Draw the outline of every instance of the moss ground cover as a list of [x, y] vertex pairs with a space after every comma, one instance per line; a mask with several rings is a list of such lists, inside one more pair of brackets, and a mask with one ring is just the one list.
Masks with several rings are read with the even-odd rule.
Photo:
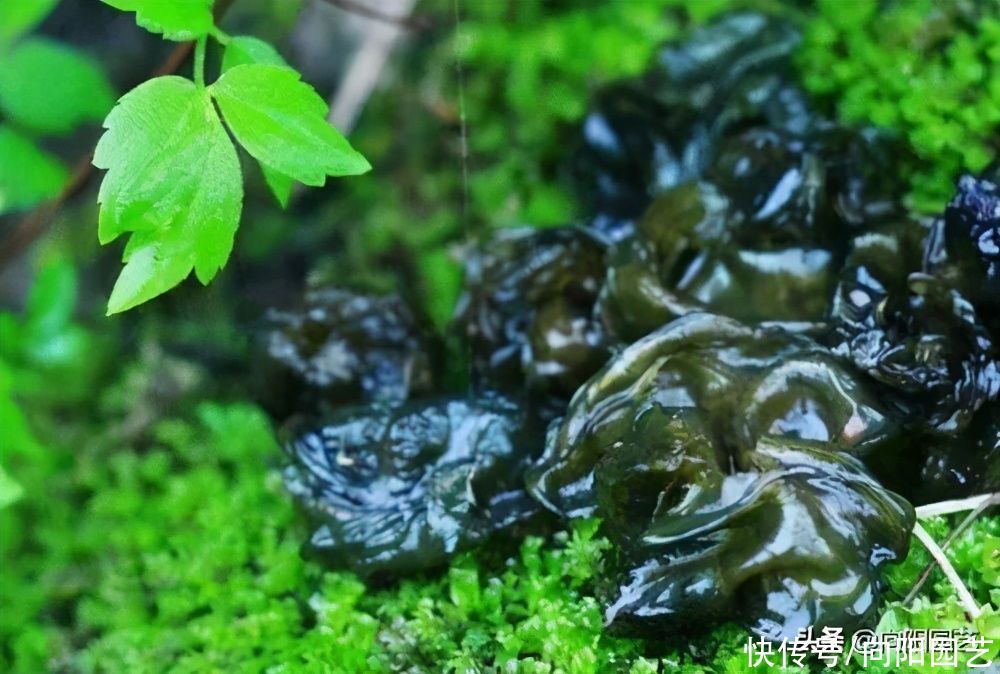
[[[745, 672], [744, 631], [727, 625], [696, 641], [651, 650], [642, 642], [605, 636], [591, 578], [609, 547], [590, 520], [547, 539], [532, 537], [513, 549], [465, 555], [437, 573], [391, 586], [367, 585], [350, 573], [326, 571], [299, 553], [308, 531], [280, 484], [281, 455], [265, 413], [237, 394], [241, 373], [228, 381], [170, 350], [169, 344], [229, 340], [236, 327], [199, 321], [171, 322], [171, 315], [144, 314], [140, 337], [126, 341], [108, 322], [78, 321], [80, 288], [72, 265], [42, 249], [34, 286], [24, 312], [0, 314], [0, 670], [14, 672], [382, 672]], [[567, 129], [582, 115], [592, 85], [641, 70], [656, 44], [734, 3], [665, 1], [577, 6], [526, 2], [514, 17], [489, 8], [503, 3], [471, 3], [461, 39], [473, 165], [468, 219], [477, 225], [556, 224], [573, 217], [575, 206], [556, 169]], [[939, 211], [961, 168], [980, 169], [997, 153], [1000, 103], [1000, 24], [984, 2], [830, 0], [807, 12], [781, 3], [761, 3], [793, 16], [805, 30], [798, 62], [805, 84], [845, 122], [870, 122], [896, 132], [905, 146], [914, 206]], [[402, 152], [397, 174], [379, 175], [379, 183], [349, 184], [329, 214], [339, 230], [339, 252], [317, 262], [313, 272], [381, 288], [388, 283], [379, 270], [402, 248], [427, 296], [426, 312], [440, 324], [450, 315], [458, 283], [453, 250], [462, 228], [455, 214], [462, 188], [454, 151], [414, 141], [402, 150], [392, 142], [394, 88], [375, 97], [357, 142], [371, 158]], [[950, 583], [936, 570], [913, 601], [902, 602], [930, 559], [916, 540], [907, 561], [892, 572], [880, 628], [969, 626]], [[990, 605], [975, 627], [1000, 631], [1000, 516], [983, 516], [956, 539], [946, 552], [978, 603]], [[452, 137], [457, 111], [446, 105], [431, 128], [422, 116], [404, 124], [404, 139]], [[285, 228], [271, 241], [262, 235], [241, 245], [250, 260], [292, 239]], [[453, 44], [429, 46], [435, 73], [452, 75]], [[962, 520], [954, 516], [923, 523], [939, 542]], [[839, 670], [929, 673], [938, 669], [854, 664]], [[430, 9], [448, 17], [451, 2]], [[453, 95], [450, 83], [429, 89]], [[517, 86], [496, 88], [501, 75]], [[673, 19], [655, 24], [664, 9]], [[243, 353], [227, 345], [222, 354]]]
[[996, 155], [1000, 145], [1000, 5], [990, 0], [979, 2], [917, 0], [881, 2], [874, 0], [825, 0], [817, 3], [817, 13], [806, 21], [803, 46], [800, 51], [800, 68], [805, 84], [812, 92], [828, 101], [843, 120], [853, 123], [867, 122], [896, 132], [912, 151], [909, 168], [912, 204], [923, 210], [936, 211], [948, 200], [961, 170], [981, 171]]
[[[24, 493], [0, 513], [3, 530], [0, 581], [5, 609], [0, 620], [3, 671], [182, 672], [226, 671], [315, 672], [404, 671], [633, 672], [747, 672], [744, 632], [728, 625], [696, 641], [650, 652], [642, 642], [603, 635], [601, 609], [592, 596], [591, 578], [609, 544], [597, 534], [597, 521], [584, 520], [549, 540], [530, 536], [518, 548], [462, 556], [439, 573], [387, 587], [367, 586], [351, 573], [326, 571], [299, 555], [304, 526], [282, 489], [278, 469], [282, 461], [270, 422], [260, 409], [246, 402], [211, 402], [204, 376], [162, 355], [147, 355], [116, 371], [83, 371], [67, 362], [42, 361], [11, 339], [3, 352], [3, 420], [11, 441], [8, 464]], [[889, 577], [893, 589], [882, 620], [885, 627], [967, 624], [951, 586], [937, 570], [912, 604], [899, 603], [930, 559], [915, 541], [910, 557]], [[978, 601], [996, 606], [1000, 593], [1000, 517], [983, 517], [954, 541], [948, 556]], [[34, 403], [28, 416], [12, 403], [11, 372], [19, 371], [18, 382], [51, 375], [60, 369], [101, 391], [93, 414], [65, 416], [66, 401], [21, 389]], [[54, 319], [55, 308], [40, 298], [20, 325], [37, 324], [48, 315], [52, 338], [34, 345], [54, 352], [61, 334], [73, 333], [86, 344], [94, 335], [71, 321]], [[165, 418], [137, 423], [135, 401], [146, 397], [174, 410]], [[925, 525], [941, 541], [955, 522], [938, 517]], [[40, 284], [60, 275], [72, 285], [72, 271], [56, 264], [43, 273]], [[998, 618], [988, 610], [980, 622], [989, 630]]]

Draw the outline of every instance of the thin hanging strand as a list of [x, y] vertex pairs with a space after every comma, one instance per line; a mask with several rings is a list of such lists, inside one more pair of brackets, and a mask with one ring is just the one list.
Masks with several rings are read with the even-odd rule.
[[[465, 239], [464, 254], [468, 255], [479, 246], [475, 234], [471, 229], [468, 214], [469, 195], [468, 144], [468, 134], [466, 113], [464, 76], [461, 53], [463, 35], [461, 14], [458, 0], [453, 0], [455, 27], [454, 57], [458, 94], [459, 132], [462, 189], [459, 210], [459, 217]], [[468, 312], [467, 321], [474, 321], [479, 312], [481, 291], [478, 277], [467, 278], [466, 282], [469, 288], [471, 305], [471, 311]], [[468, 393], [470, 398], [474, 397], [478, 388], [473, 365], [473, 348], [471, 339], [466, 339], [469, 382]], [[466, 324], [466, 335], [468, 335], [471, 326]]]

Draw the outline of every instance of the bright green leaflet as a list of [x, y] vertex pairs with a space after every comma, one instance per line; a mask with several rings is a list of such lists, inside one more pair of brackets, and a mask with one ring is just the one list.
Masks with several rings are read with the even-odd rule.
[[213, 28], [212, 5], [214, 0], [104, 0], [102, 1], [122, 11], [136, 12], [136, 23], [150, 32], [161, 33], [167, 39], [179, 41], [188, 41], [205, 35]]
[[94, 165], [109, 170], [100, 189], [99, 239], [105, 244], [125, 232], [134, 232], [124, 254], [126, 265], [112, 293], [108, 307], [109, 314], [124, 311], [165, 292], [185, 279], [193, 268], [200, 282], [207, 284], [228, 259], [241, 212], [243, 191], [238, 157], [206, 93], [184, 78], [170, 76], [150, 80], [124, 96], [105, 122], [107, 130], [96, 147]]
[[0, 48], [29, 31], [44, 19], [53, 9], [59, 0], [3, 0], [3, 11], [0, 11]]
[[57, 42], [39, 38], [30, 38], [19, 42], [0, 61], [0, 108], [22, 127], [46, 134], [66, 134], [81, 122], [98, 121], [111, 109], [115, 98], [111, 87], [97, 62], [87, 55]]
[[[258, 64], [289, 67], [287, 63], [272, 45], [260, 39], [250, 36], [233, 36], [226, 45], [221, 64], [221, 69], [223, 73], [239, 65]], [[265, 164], [261, 163], [261, 169], [266, 182], [281, 206], [286, 208], [289, 201], [294, 181], [289, 177], [270, 167]]]
[[324, 184], [327, 176], [358, 175], [371, 169], [370, 165], [362, 155], [353, 149], [345, 138], [326, 121], [327, 105], [314, 89], [301, 81], [296, 71], [279, 66], [252, 64], [237, 66], [224, 73], [211, 89], [227, 123], [235, 136], [251, 155], [270, 168], [308, 185], [319, 186]]
[[223, 73], [239, 65], [258, 64], [282, 66], [288, 67], [287, 63], [274, 47], [267, 42], [251, 36], [232, 36], [226, 44], [220, 69]]
[[68, 173], [61, 163], [53, 157], [37, 148], [31, 141], [5, 125], [0, 125], [0, 155], [3, 159], [0, 163], [0, 215], [12, 211], [29, 207], [55, 196], [67, 181]]

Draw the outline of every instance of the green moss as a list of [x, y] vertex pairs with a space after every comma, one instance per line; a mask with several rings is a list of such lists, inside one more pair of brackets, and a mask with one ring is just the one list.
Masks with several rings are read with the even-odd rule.
[[[96, 672], [357, 672], [361, 671], [476, 672], [489, 665], [525, 672], [650, 672], [661, 666], [677, 672], [747, 672], [744, 631], [727, 625], [677, 651], [645, 659], [643, 643], [602, 634], [600, 605], [590, 594], [590, 581], [608, 544], [597, 535], [596, 521], [580, 521], [550, 541], [530, 536], [509, 561], [466, 554], [440, 574], [373, 591], [351, 574], [325, 571], [301, 558], [298, 547], [306, 533], [281, 486], [272, 429], [262, 412], [252, 405], [202, 403], [188, 417], [158, 422], [135, 448], [104, 446], [48, 472], [49, 490], [28, 479], [25, 499], [0, 514], [5, 532], [17, 531], [13, 545], [5, 544], [0, 577], [6, 607], [1, 623], [3, 671], [34, 672], [57, 667]], [[988, 596], [996, 580], [982, 560], [991, 553], [1000, 518], [985, 518], [956, 541], [951, 558], [977, 596]], [[891, 618], [921, 624], [931, 619], [962, 623], [950, 586], [935, 576], [922, 598], [910, 609], [890, 604]], [[922, 568], [927, 556], [919, 548], [893, 576], [893, 586], [904, 592]], [[930, 523], [932, 533], [943, 538], [949, 527], [943, 520]], [[75, 508], [73, 497], [87, 494]]]
[[910, 198], [915, 208], [938, 213], [953, 193], [955, 180], [962, 171], [980, 171], [1000, 150], [1000, 8], [993, 0], [981, 2], [918, 0], [850, 0], [820, 0], [815, 14], [807, 22], [798, 61], [803, 79], [809, 91], [833, 103], [840, 118], [850, 123], [869, 123], [895, 132], [913, 153], [902, 169], [909, 174], [912, 187]]
[[[282, 488], [279, 471], [282, 461], [269, 420], [253, 404], [204, 402], [204, 381], [190, 365], [148, 353], [104, 377], [77, 350], [55, 359], [68, 334], [100, 358], [99, 340], [77, 323], [61, 298], [76, 286], [71, 272], [60, 263], [42, 274], [26, 315], [0, 317], [25, 339], [5, 339], [0, 358], [0, 415], [7, 441], [2, 466], [20, 489], [19, 498], [0, 509], [0, 670], [14, 672], [56, 670], [102, 672], [383, 672], [480, 672], [489, 667], [521, 672], [746, 672], [745, 631], [730, 624], [669, 651], [603, 633], [601, 609], [590, 584], [608, 546], [594, 521], [579, 521], [549, 540], [529, 536], [508, 554], [496, 548], [460, 557], [444, 572], [380, 589], [367, 587], [353, 574], [326, 571], [300, 557], [300, 546], [308, 531]], [[937, 571], [913, 605], [899, 603], [929, 559], [916, 541], [912, 554], [889, 578], [896, 594], [887, 605], [882, 626], [967, 625], [951, 587]], [[949, 549], [954, 564], [980, 603], [995, 602], [976, 626], [983, 630], [997, 629], [999, 518], [982, 518]], [[68, 399], [66, 390], [37, 385], [57, 375], [75, 377], [90, 397]], [[952, 523], [933, 519], [926, 528], [942, 540]], [[176, 408], [174, 417], [156, 421], [157, 413]]]

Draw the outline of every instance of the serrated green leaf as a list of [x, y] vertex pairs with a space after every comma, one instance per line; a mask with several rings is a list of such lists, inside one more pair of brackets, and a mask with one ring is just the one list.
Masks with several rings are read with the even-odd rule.
[[106, 132], [95, 150], [94, 165], [109, 170], [100, 189], [99, 239], [105, 244], [125, 232], [133, 232], [123, 257], [126, 266], [113, 291], [108, 308], [109, 314], [127, 310], [160, 294], [180, 283], [193, 269], [201, 282], [208, 284], [230, 255], [242, 205], [242, 181], [237, 154], [206, 92], [184, 78], [171, 76], [152, 79], [124, 96], [105, 121]]
[[136, 23], [148, 31], [162, 34], [167, 39], [178, 41], [192, 40], [207, 34], [213, 26], [212, 5], [214, 0], [101, 0], [119, 10], [136, 13]]
[[3, 0], [3, 8], [0, 12], [0, 48], [26, 33], [36, 26], [52, 11], [59, 0]]
[[[109, 170], [102, 183], [98, 198], [101, 207], [99, 219], [99, 240], [104, 245], [126, 231], [154, 230], [166, 226], [182, 204], [175, 203], [165, 206], [176, 186], [176, 178], [186, 171], [185, 158], [197, 156], [201, 151], [194, 142], [203, 131], [206, 113], [204, 100], [193, 83], [181, 77], [167, 76], [147, 81], [122, 97], [103, 123], [106, 131], [97, 144], [93, 161], [96, 167]], [[156, 210], [150, 207], [155, 203], [161, 205]]]
[[[266, 42], [257, 38], [249, 36], [237, 36], [231, 38], [226, 46], [222, 60], [221, 69], [223, 73], [239, 65], [256, 64], [283, 66], [287, 66], [286, 62], [273, 46]], [[260, 162], [261, 169], [266, 183], [283, 209], [288, 205], [294, 183], [293, 179], [277, 170]]]
[[288, 66], [287, 62], [270, 43], [251, 36], [235, 36], [230, 38], [225, 47], [221, 67], [223, 73], [239, 65], [258, 64], [281, 66]]
[[192, 268], [191, 256], [185, 246], [178, 250], [154, 241], [132, 251], [114, 287], [108, 303], [107, 315], [125, 311], [149, 300], [173, 288], [189, 276]]
[[0, 108], [12, 119], [22, 126], [42, 133], [63, 134], [85, 121], [99, 121], [115, 103], [112, 89], [98, 63], [88, 55], [60, 43], [40, 38], [31, 38], [20, 42], [0, 60]]
[[39, 149], [28, 139], [6, 126], [0, 125], [0, 197], [0, 215], [12, 211], [29, 207], [55, 196], [61, 189], [68, 179], [68, 172], [57, 159]]
[[237, 66], [223, 74], [211, 89], [227, 123], [237, 139], [252, 156], [270, 168], [308, 185], [319, 186], [324, 184], [327, 176], [356, 175], [370, 170], [370, 165], [362, 155], [353, 149], [345, 138], [325, 120], [329, 108], [314, 89], [301, 81], [298, 73], [291, 69], [272, 65], [251, 64]]

